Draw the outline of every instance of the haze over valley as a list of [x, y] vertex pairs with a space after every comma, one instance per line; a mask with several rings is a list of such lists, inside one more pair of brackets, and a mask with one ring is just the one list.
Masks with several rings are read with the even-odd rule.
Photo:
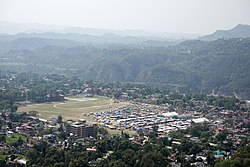
[[172, 167], [249, 167], [250, 161], [250, 0], [76, 0], [0, 0], [0, 167]]
[[[250, 83], [250, 64], [249, 60], [250, 46], [250, 25], [238, 25], [230, 30], [218, 31], [210, 35], [189, 39], [184, 35], [179, 34], [179, 38], [152, 36], [144, 32], [144, 36], [133, 36], [133, 33], [124, 35], [122, 31], [117, 32], [110, 30], [78, 28], [77, 33], [65, 33], [46, 30], [46, 32], [35, 32], [29, 33], [25, 32], [11, 35], [7, 34], [0, 35], [0, 58], [1, 60], [0, 69], [6, 71], [48, 73], [56, 73], [68, 76], [76, 76], [84, 80], [97, 80], [107, 82], [115, 82], [113, 81], [142, 83], [160, 87], [164, 87], [172, 91], [178, 91], [182, 93], [213, 93], [224, 95], [234, 95], [235, 93], [240, 97], [245, 98], [249, 98], [250, 94], [250, 90], [248, 86]], [[9, 23], [9, 28], [13, 25]]]

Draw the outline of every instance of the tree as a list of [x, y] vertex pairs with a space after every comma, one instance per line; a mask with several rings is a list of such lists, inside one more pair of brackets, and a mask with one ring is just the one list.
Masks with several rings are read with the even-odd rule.
[[233, 155], [232, 159], [229, 159], [221, 161], [215, 163], [215, 167], [229, 167], [227, 166], [234, 167], [248, 167], [250, 163], [249, 164], [250, 160], [250, 146], [246, 146], [242, 148], [241, 148]]
[[28, 112], [29, 114], [29, 115], [33, 116], [37, 116], [38, 115], [38, 111], [33, 110]]
[[21, 146], [24, 142], [21, 138], [20, 136], [17, 141], [18, 145]]
[[189, 150], [189, 153], [192, 154], [196, 155], [201, 151], [203, 150], [198, 146], [200, 145], [194, 144], [193, 145]]
[[125, 162], [128, 166], [132, 166], [135, 162], [135, 161], [134, 157], [136, 153], [135, 152], [135, 151], [131, 149], [127, 149], [122, 152], [122, 156], [123, 162]]
[[59, 114], [57, 121], [57, 123], [61, 124], [63, 121], [63, 117], [60, 115]]
[[98, 133], [102, 135], [103, 136], [107, 136], [108, 134], [108, 133], [107, 129], [100, 127], [102, 128], [98, 128]]
[[234, 160], [228, 159], [230, 160], [226, 160], [215, 163], [215, 167], [244, 167], [242, 161], [241, 161], [238, 159], [232, 159]]
[[171, 155], [170, 154], [170, 153], [169, 149], [165, 148], [162, 148], [161, 150], [161, 154], [166, 157], [167, 156]]
[[15, 143], [11, 144], [15, 147], [21, 146], [24, 142], [21, 138], [20, 136], [17, 141]]
[[221, 132], [217, 134], [216, 138], [221, 142], [225, 140], [227, 136], [226, 133], [222, 132]]
[[118, 99], [121, 97], [122, 93], [122, 91], [121, 90], [117, 90], [114, 94], [114, 96], [117, 100]]
[[0, 142], [5, 142], [6, 140], [6, 136], [2, 135], [0, 135]]
[[66, 164], [69, 164], [72, 157], [73, 156], [71, 151], [65, 151], [64, 155], [64, 159]]
[[54, 162], [55, 163], [57, 162], [52, 158], [46, 158], [43, 164], [43, 166], [49, 167], [53, 167], [54, 166]]
[[107, 140], [99, 140], [95, 143], [96, 145], [98, 150], [102, 153], [106, 153], [108, 150], [109, 149], [108, 146]]
[[64, 140], [67, 138], [66, 133], [64, 131], [60, 131], [62, 132], [59, 132], [58, 137], [59, 139]]
[[121, 159], [119, 160], [112, 160], [108, 163], [108, 167], [128, 167], [130, 166], [126, 165], [125, 161], [124, 163]]
[[85, 157], [79, 156], [80, 157], [72, 158], [69, 164], [69, 167], [84, 167], [88, 166], [88, 163]]
[[162, 157], [161, 153], [150, 152], [145, 154], [144, 154], [141, 161], [141, 167], [165, 167], [166, 165], [166, 160], [165, 162], [163, 155]]
[[52, 128], [47, 128], [49, 129], [44, 129], [38, 134], [42, 136], [44, 135], [51, 134], [52, 134]]
[[29, 160], [30, 164], [37, 164], [38, 160], [37, 162], [38, 158], [42, 155], [36, 150], [34, 149], [31, 150], [26, 152], [25, 156], [26, 154], [26, 156]]
[[4, 167], [6, 164], [6, 160], [0, 159], [0, 166]]
[[154, 124], [153, 129], [149, 134], [149, 136], [154, 142], [158, 136], [158, 130], [157, 132], [158, 128], [158, 127], [159, 126], [155, 125]]
[[207, 161], [209, 165], [214, 166], [215, 157], [213, 155], [209, 155], [205, 158], [207, 158]]

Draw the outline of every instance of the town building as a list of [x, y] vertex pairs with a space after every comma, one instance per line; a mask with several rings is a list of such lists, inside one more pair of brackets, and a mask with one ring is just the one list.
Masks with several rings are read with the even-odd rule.
[[68, 121], [66, 124], [66, 134], [68, 135], [72, 134], [77, 138], [96, 137], [97, 133], [97, 128], [98, 128], [96, 124], [88, 124], [87, 125], [86, 120], [80, 120], [77, 122]]

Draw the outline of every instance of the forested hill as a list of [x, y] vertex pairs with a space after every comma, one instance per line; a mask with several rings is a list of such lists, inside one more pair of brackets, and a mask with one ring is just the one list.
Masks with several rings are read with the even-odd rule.
[[229, 30], [218, 30], [212, 34], [204, 36], [199, 38], [201, 40], [215, 40], [221, 38], [243, 38], [250, 37], [250, 25], [246, 25], [240, 24], [238, 25], [233, 28]]
[[145, 41], [131, 44], [127, 43], [108, 43], [95, 45], [87, 43], [81, 43], [69, 40], [62, 40], [34, 38], [18, 38], [20, 39], [7, 40], [0, 39], [1, 44], [0, 51], [0, 70], [6, 70], [19, 72], [30, 71], [40, 73], [57, 73], [71, 76], [75, 75], [85, 80], [99, 80], [107, 82], [115, 81], [148, 83], [153, 85], [166, 87], [173, 91], [176, 90], [185, 93], [211, 93], [214, 89], [214, 92], [229, 95], [235, 93], [239, 96], [245, 98], [250, 98], [250, 38], [222, 39], [214, 41], [200, 41], [198, 40], [186, 41], [176, 45], [169, 45], [168, 42], [160, 41]]

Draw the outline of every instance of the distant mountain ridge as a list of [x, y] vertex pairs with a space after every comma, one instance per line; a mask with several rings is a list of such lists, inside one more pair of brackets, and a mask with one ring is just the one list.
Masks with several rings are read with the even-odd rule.
[[215, 40], [221, 38], [246, 38], [250, 37], [250, 25], [246, 25], [240, 24], [235, 27], [229, 30], [218, 30], [212, 34], [200, 37], [199, 39], [202, 40], [209, 40], [207, 41]]
[[166, 32], [160, 33], [148, 32], [141, 30], [116, 30], [100, 28], [91, 28], [87, 27], [71, 26], [72, 27], [66, 26], [62, 26], [46, 25], [35, 23], [22, 23], [4, 22], [0, 22], [0, 34], [8, 34], [29, 33], [50, 33], [71, 34], [89, 35], [94, 36], [102, 36], [106, 34], [111, 34], [122, 37], [128, 37], [126, 36], [135, 37], [148, 37], [152, 38], [173, 39], [194, 39], [201, 35], [196, 34], [182, 33], [164, 33]]
[[106, 34], [98, 36], [96, 35], [91, 35], [72, 33], [67, 33], [65, 34], [63, 33], [47, 32], [44, 32], [40, 33], [21, 33], [13, 35], [1, 34], [0, 35], [0, 42], [3, 41], [11, 41], [16, 40], [22, 38], [36, 38], [52, 40], [67, 40], [77, 42], [81, 45], [84, 43], [100, 44], [105, 43], [127, 44], [137, 44], [151, 41], [153, 45], [152, 41], [157, 41], [158, 44], [161, 41], [165, 45], [167, 43], [172, 45], [181, 42], [185, 40], [186, 39], [176, 39], [174, 40], [161, 38], [159, 37], [152, 37], [140, 36], [136, 37], [132, 36], [121, 36], [113, 34]]

